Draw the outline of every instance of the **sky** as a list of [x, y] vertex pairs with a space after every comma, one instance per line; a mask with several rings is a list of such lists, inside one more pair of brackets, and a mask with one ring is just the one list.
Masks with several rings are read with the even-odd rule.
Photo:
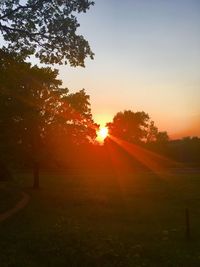
[[86, 13], [79, 16], [80, 27], [78, 31], [88, 40], [95, 55], [94, 60], [86, 59], [86, 68], [63, 66], [59, 67], [60, 75], [64, 85], [68, 87], [72, 92], [85, 88], [86, 92], [90, 95], [91, 106], [95, 121], [102, 125], [111, 120], [117, 112], [127, 109], [147, 112], [161, 130], [166, 130], [172, 138], [176, 138], [189, 135], [200, 135], [200, 8], [200, 0], [96, 0], [94, 6]]
[[[60, 73], [59, 77], [63, 82], [63, 86], [69, 88], [72, 93], [84, 88], [90, 96], [91, 107], [95, 121], [103, 126], [112, 119], [117, 112], [129, 109], [133, 111], [146, 111], [161, 131], [167, 131], [171, 138], [179, 138], [185, 136], [200, 136], [200, 0], [94, 0], [95, 4], [86, 13], [78, 15], [80, 26], [78, 33], [83, 35], [88, 40], [92, 50], [95, 54], [94, 60], [86, 59], [86, 67], [54, 66]], [[31, 57], [32, 64], [39, 62]]]

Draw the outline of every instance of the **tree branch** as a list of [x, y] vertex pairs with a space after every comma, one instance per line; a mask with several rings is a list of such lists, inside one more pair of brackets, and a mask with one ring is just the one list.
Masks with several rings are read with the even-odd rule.
[[21, 10], [26, 9], [28, 9], [36, 7], [38, 3], [39, 4], [41, 2], [45, 1], [44, 0], [42, 1], [38, 0], [34, 5], [28, 5], [24, 6], [20, 5], [16, 8], [13, 10], [7, 13], [0, 17], [0, 20], [2, 20], [9, 17], [11, 15], [12, 15], [21, 9]]
[[23, 29], [8, 27], [10, 26], [2, 25], [0, 22], [0, 29], [4, 29], [2, 30], [7, 31], [19, 32], [27, 34], [31, 39], [33, 36], [40, 36], [46, 39], [48, 39], [51, 37], [49, 36], [48, 36], [39, 32], [31, 33], [28, 31]]

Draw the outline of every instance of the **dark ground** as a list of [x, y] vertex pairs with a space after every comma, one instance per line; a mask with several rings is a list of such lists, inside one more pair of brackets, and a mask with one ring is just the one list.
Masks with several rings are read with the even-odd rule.
[[[31, 173], [17, 172], [16, 177], [22, 187], [32, 195], [28, 206], [8, 220], [0, 223], [0, 267], [34, 267], [95, 266], [127, 266], [171, 266], [191, 267], [200, 266], [200, 172], [196, 169], [174, 169], [169, 172], [156, 174], [149, 172], [134, 171], [124, 174], [119, 170], [114, 174], [97, 171], [83, 171], [68, 173], [64, 171], [50, 172], [43, 172], [41, 178], [42, 187], [36, 192], [27, 187], [31, 184]], [[185, 237], [185, 210], [186, 206], [190, 210], [191, 232], [191, 240], [187, 241]]]

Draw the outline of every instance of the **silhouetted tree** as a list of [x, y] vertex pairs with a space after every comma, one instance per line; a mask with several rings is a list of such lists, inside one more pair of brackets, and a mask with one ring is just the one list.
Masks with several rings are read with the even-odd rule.
[[59, 105], [57, 109], [56, 113], [51, 124], [48, 125], [47, 137], [50, 148], [49, 150], [54, 152], [56, 156], [57, 160], [65, 161], [71, 154], [77, 146], [93, 143], [96, 137], [96, 130], [98, 127], [98, 125], [94, 123], [91, 112], [89, 99], [89, 95], [86, 94], [84, 89], [70, 95], [68, 89], [61, 89], [57, 91], [59, 100]]
[[142, 111], [143, 112], [134, 112], [130, 110], [126, 110], [123, 112], [118, 112], [115, 116], [114, 115], [113, 122], [108, 123], [107, 126], [109, 130], [109, 134], [114, 136], [125, 140], [129, 142], [136, 143], [158, 144], [160, 145], [168, 142], [169, 138], [167, 132], [159, 132], [157, 127], [155, 125], [154, 121], [150, 120], [150, 118], [148, 114]]
[[165, 131], [161, 132], [158, 132], [156, 135], [156, 142], [160, 144], [167, 143], [169, 141], [169, 137], [167, 132]]
[[[89, 105], [89, 96], [82, 90], [74, 94], [69, 94], [67, 89], [60, 89], [61, 81], [57, 79], [58, 71], [47, 68], [39, 68], [36, 66], [33, 67], [14, 54], [11, 55], [6, 52], [1, 50], [0, 65], [0, 127], [2, 130], [0, 136], [0, 144], [5, 144], [1, 150], [7, 151], [11, 155], [15, 154], [23, 159], [28, 158], [33, 163], [34, 185], [36, 189], [39, 185], [39, 164], [48, 152], [46, 147], [49, 147], [49, 138], [51, 132], [53, 140], [59, 140], [61, 146], [65, 139], [72, 140], [78, 140], [75, 142], [82, 142], [83, 140], [94, 139], [96, 133]], [[59, 137], [58, 133], [63, 133]]]
[[86, 12], [94, 2], [87, 0], [36, 0], [28, 0], [24, 1], [16, 0], [10, 0], [8, 1], [1, 1], [0, 6], [0, 31], [4, 39], [8, 44], [9, 51], [14, 51], [21, 54], [25, 58], [29, 55], [34, 54], [39, 58], [42, 63], [48, 63], [52, 64], [57, 63], [61, 64], [63, 63], [67, 64], [68, 63], [72, 66], [84, 66], [84, 61], [87, 56], [93, 59], [93, 54], [88, 43], [82, 35], [78, 35], [76, 31], [79, 26], [76, 15], [82, 12]]
[[138, 143], [147, 138], [149, 119], [150, 119], [148, 114], [144, 112], [134, 112], [130, 110], [126, 110], [123, 112], [119, 112], [114, 116], [113, 121], [113, 122], [107, 124], [107, 126], [111, 135], [121, 138], [130, 142]]
[[155, 125], [154, 121], [150, 121], [147, 131], [146, 141], [147, 143], [152, 142], [153, 142], [157, 141], [158, 133], [158, 129]]

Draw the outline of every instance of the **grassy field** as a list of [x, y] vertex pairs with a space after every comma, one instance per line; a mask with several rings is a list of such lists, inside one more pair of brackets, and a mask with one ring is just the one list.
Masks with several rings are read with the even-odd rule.
[[[114, 175], [94, 172], [82, 172], [70, 174], [64, 172], [43, 172], [41, 176], [41, 190], [33, 191], [27, 188], [31, 183], [31, 175], [27, 173], [17, 173], [18, 179], [23, 187], [30, 193], [31, 199], [28, 206], [10, 219], [0, 224], [0, 267], [7, 267], [78, 267], [115, 266], [119, 267], [148, 266], [170, 266], [193, 267], [200, 266], [200, 173], [190, 170], [174, 170], [169, 174], [163, 173], [158, 175], [148, 172], [139, 172], [126, 175], [118, 172]], [[190, 209], [191, 231], [191, 241], [185, 241], [185, 207]]]

